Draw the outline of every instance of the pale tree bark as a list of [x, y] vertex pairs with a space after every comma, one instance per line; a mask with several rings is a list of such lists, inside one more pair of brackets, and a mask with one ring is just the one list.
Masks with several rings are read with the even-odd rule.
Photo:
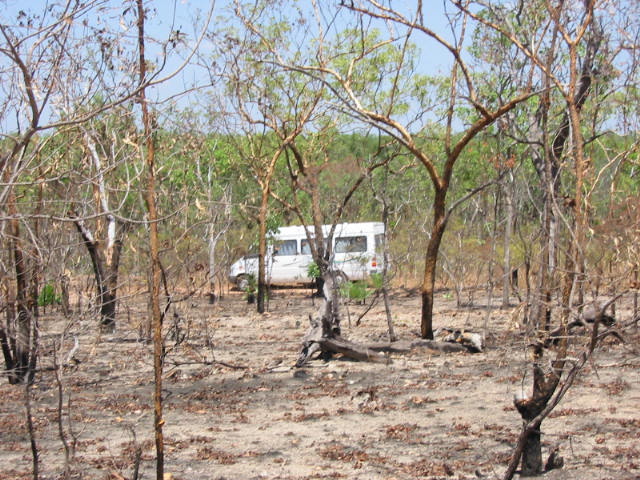
[[89, 255], [92, 263], [97, 292], [101, 329], [106, 332], [114, 332], [116, 327], [116, 317], [118, 277], [121, 256], [125, 238], [129, 227], [124, 221], [117, 219], [111, 206], [104, 171], [103, 162], [91, 134], [84, 128], [84, 143], [89, 161], [96, 173], [91, 176], [93, 183], [92, 187], [95, 206], [98, 217], [93, 231], [87, 221], [76, 211], [70, 210], [69, 215], [73, 221], [81, 237]]
[[218, 270], [217, 263], [217, 246], [219, 241], [226, 233], [231, 226], [232, 216], [230, 187], [226, 187], [221, 198], [222, 206], [211, 197], [211, 172], [209, 169], [208, 178], [209, 213], [210, 219], [208, 229], [208, 254], [209, 266], [208, 270], [209, 298], [209, 303], [212, 304], [216, 302], [217, 294], [216, 283]]
[[118, 280], [118, 273], [123, 245], [125, 226], [119, 228], [118, 238], [113, 238], [113, 243], [105, 253], [101, 247], [102, 243], [96, 239], [84, 220], [72, 211], [71, 216], [91, 259], [98, 296], [101, 331], [114, 333], [116, 326], [116, 315]]

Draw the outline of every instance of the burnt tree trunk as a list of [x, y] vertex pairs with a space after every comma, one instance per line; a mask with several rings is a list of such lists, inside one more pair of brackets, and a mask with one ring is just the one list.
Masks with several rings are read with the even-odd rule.
[[[529, 432], [522, 452], [521, 465], [521, 476], [534, 476], [543, 472], [543, 463], [541, 441], [541, 433], [540, 429], [541, 423], [536, 422]], [[540, 404], [538, 409], [533, 409], [529, 412], [525, 414], [521, 412], [524, 423], [527, 424], [533, 420], [541, 412], [544, 405]]]
[[[116, 321], [117, 290], [118, 282], [118, 273], [123, 243], [121, 238], [116, 239], [108, 250], [107, 254], [109, 257], [108, 262], [105, 258], [105, 254], [101, 251], [99, 243], [94, 237], [85, 224], [84, 221], [72, 212], [72, 216], [75, 225], [82, 238], [91, 259], [92, 263], [98, 296], [100, 315], [100, 327], [102, 331], [109, 332], [115, 331]], [[119, 225], [120, 237], [124, 236], [125, 226]]]
[[9, 247], [13, 256], [13, 262], [15, 274], [15, 291], [11, 286], [7, 286], [8, 303], [6, 311], [6, 322], [4, 327], [0, 329], [0, 341], [10, 384], [33, 383], [37, 362], [38, 334], [38, 278], [36, 266], [29, 267], [24, 251], [15, 206], [15, 195], [10, 191], [8, 205], [8, 212], [15, 216], [9, 222], [11, 237]]
[[[566, 339], [563, 339], [555, 360], [551, 364], [550, 372], [545, 373], [541, 365], [544, 349], [541, 342], [530, 347], [533, 361], [533, 389], [531, 397], [515, 398], [514, 404], [523, 419], [523, 430], [520, 445], [509, 467], [508, 471], [512, 476], [519, 459], [521, 466], [520, 476], [534, 476], [544, 472], [544, 467], [542, 455], [541, 432], [540, 428], [544, 418], [542, 414], [548, 406], [559, 384], [565, 365], [566, 349]], [[563, 332], [566, 338], [566, 327]]]

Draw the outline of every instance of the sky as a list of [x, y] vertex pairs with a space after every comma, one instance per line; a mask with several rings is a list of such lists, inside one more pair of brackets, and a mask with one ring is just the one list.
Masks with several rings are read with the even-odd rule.
[[[197, 30], [207, 15], [209, 10], [213, 5], [213, 17], [209, 25], [209, 31], [216, 31], [219, 25], [217, 18], [229, 6], [232, 0], [146, 0], [145, 5], [150, 11], [146, 24], [146, 30], [149, 36], [162, 40], [170, 38], [173, 32], [178, 31], [183, 35], [187, 45], [193, 46], [201, 32]], [[189, 66], [148, 91], [149, 98], [161, 101], [172, 98], [177, 106], [185, 106], [195, 101], [187, 95], [174, 96], [196, 85], [206, 85], [210, 83], [208, 72], [197, 66]], [[0, 0], [0, 17], [4, 23], [15, 29], [20, 20], [24, 21], [24, 17], [19, 16], [21, 11], [39, 14], [50, 5], [61, 5], [65, 1], [45, 0]], [[122, 15], [128, 15], [130, 21], [134, 18], [135, 10], [127, 9], [135, 3], [112, 0], [95, 0], [104, 10], [94, 9], [88, 23], [95, 25], [105, 22], [116, 32], [123, 29]], [[432, 74], [446, 74], [450, 60], [449, 55], [440, 48], [436, 49], [433, 45], [419, 44], [423, 57], [421, 67]], [[430, 16], [435, 29], [446, 33], [446, 21], [442, 9], [443, 2], [439, 0], [426, 0], [426, 14]], [[188, 49], [182, 45], [180, 50], [176, 49], [168, 58], [168, 62], [160, 77], [163, 78], [179, 69]], [[147, 44], [147, 59], [159, 61], [162, 55], [157, 44]], [[14, 119], [4, 117], [0, 126], [5, 131], [9, 130]], [[199, 51], [204, 54], [211, 49], [206, 39], [200, 44]], [[0, 56], [0, 67], [6, 64], [6, 57]], [[4, 90], [5, 95], [14, 95], [15, 91]], [[400, 5], [410, 5], [414, 2], [405, 2]]]
[[[190, 42], [194, 42], [193, 19], [216, 2], [201, 0], [178, 0], [174, 1], [156, 0], [145, 0], [145, 7], [150, 10], [146, 24], [147, 36], [165, 41], [178, 29]], [[90, 0], [86, 2], [94, 5], [89, 14], [81, 17], [77, 24], [77, 35], [87, 35], [87, 31], [94, 31], [104, 26], [107, 30], [112, 29], [115, 35], [124, 34], [126, 21], [121, 20], [123, 16], [131, 23], [135, 17], [135, 3], [112, 0]], [[21, 37], [28, 30], [20, 26], [27, 24], [29, 16], [33, 15], [32, 27], [28, 33], [36, 32], [40, 17], [50, 7], [63, 5], [67, 1], [41, 0], [0, 0], [0, 22]], [[159, 87], [149, 89], [148, 94], [150, 98], [154, 97], [158, 100], [171, 97], [195, 81], [201, 81], [203, 74], [190, 67], [163, 82]], [[3, 85], [0, 89], [0, 104], [19, 94], [21, 84], [12, 81], [5, 69], [9, 64], [7, 57], [0, 53], [0, 79]], [[176, 55], [175, 53], [168, 56], [168, 61], [159, 78], [164, 78], [176, 72], [182, 64], [184, 54]], [[0, 129], [5, 132], [16, 129], [16, 118], [14, 114], [8, 115], [0, 110]], [[158, 63], [163, 56], [160, 47], [157, 43], [147, 42], [147, 61]], [[126, 32], [129, 54], [133, 59], [137, 55], [135, 42], [137, 31], [133, 28]], [[33, 43], [27, 40], [20, 46], [23, 59], [28, 59]], [[98, 50], [97, 43], [85, 45], [86, 49]], [[5, 45], [4, 39], [0, 37], [0, 45]], [[47, 72], [38, 72], [42, 78]], [[132, 76], [129, 81], [136, 81]], [[114, 71], [119, 69], [117, 64]], [[116, 78], [113, 83], [118, 83]]]

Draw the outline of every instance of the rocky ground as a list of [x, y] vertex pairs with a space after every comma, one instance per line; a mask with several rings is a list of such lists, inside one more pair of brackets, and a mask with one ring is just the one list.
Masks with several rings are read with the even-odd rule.
[[[165, 377], [165, 478], [182, 479], [450, 479], [501, 478], [520, 431], [521, 419], [513, 405], [514, 393], [532, 388], [526, 350], [528, 339], [518, 326], [519, 308], [489, 310], [481, 305], [458, 309], [448, 294], [438, 294], [435, 325], [470, 329], [487, 334], [487, 349], [482, 353], [441, 353], [426, 349], [391, 355], [388, 365], [334, 358], [330, 361], [314, 360], [306, 368], [294, 369], [300, 341], [308, 325], [308, 316], [319, 308], [305, 290], [276, 290], [269, 301], [269, 314], [260, 316], [235, 292], [212, 307], [202, 298], [176, 305], [167, 336], [167, 361]], [[69, 478], [104, 479], [136, 478], [143, 479], [154, 478], [152, 346], [140, 339], [144, 304], [122, 312], [116, 333], [98, 336], [90, 319], [65, 320], [56, 312], [48, 312], [42, 324], [43, 366], [30, 395], [41, 480], [64, 478], [66, 462]], [[640, 479], [640, 365], [637, 328], [624, 330], [625, 344], [608, 338], [560, 405], [543, 424], [544, 454], [559, 446], [565, 467], [545, 474], [544, 479]], [[25, 421], [25, 387], [8, 385], [5, 380], [0, 386], [0, 479], [33, 479], [31, 449]], [[364, 306], [349, 304], [344, 312], [344, 335], [353, 341], [370, 342], [386, 339], [386, 319], [382, 305], [374, 307], [357, 327], [356, 320]], [[400, 291], [393, 293], [392, 308], [396, 333], [403, 339], [417, 339], [419, 298], [410, 292]], [[78, 338], [77, 365], [64, 368], [59, 384], [51, 368], [53, 351], [63, 360], [74, 345], [74, 333]], [[619, 325], [630, 319], [630, 312], [619, 307]], [[71, 327], [59, 349], [64, 327]], [[65, 463], [65, 441], [70, 451]]]

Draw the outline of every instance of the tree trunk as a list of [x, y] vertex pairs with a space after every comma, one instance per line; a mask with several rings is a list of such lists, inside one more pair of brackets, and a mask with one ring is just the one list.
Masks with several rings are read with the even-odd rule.
[[324, 285], [322, 305], [316, 318], [309, 317], [310, 327], [303, 340], [295, 367], [302, 367], [315, 353], [322, 352], [329, 355], [337, 353], [356, 360], [362, 360], [383, 363], [389, 363], [388, 358], [384, 355], [368, 347], [356, 344], [341, 337], [339, 306], [339, 298], [335, 272], [328, 272], [324, 277]]
[[117, 294], [119, 269], [123, 242], [121, 238], [125, 235], [126, 226], [120, 226], [119, 233], [120, 238], [116, 239], [110, 253], [109, 260], [107, 264], [107, 273], [105, 281], [106, 286], [105, 303], [102, 307], [103, 311], [103, 324], [110, 326], [115, 329], [116, 320]]
[[382, 293], [387, 323], [389, 342], [395, 342], [397, 338], [394, 328], [392, 315], [387, 285], [388, 275], [388, 269], [390, 257], [389, 252], [389, 236], [388, 232], [389, 226], [389, 210], [387, 188], [389, 169], [388, 163], [384, 171], [384, 181], [382, 191], [376, 196], [378, 200], [382, 205], [382, 219], [384, 227], [383, 243], [382, 248], [383, 261], [382, 276]]
[[164, 480], [164, 443], [163, 426], [165, 422], [163, 414], [162, 380], [164, 356], [164, 347], [162, 331], [162, 323], [163, 317], [160, 309], [161, 269], [159, 253], [158, 217], [156, 201], [155, 150], [155, 141], [154, 137], [156, 125], [153, 114], [149, 111], [144, 84], [147, 80], [147, 75], [145, 53], [145, 12], [143, 0], [137, 0], [137, 15], [139, 59], [139, 82], [141, 87], [138, 99], [141, 107], [144, 131], [145, 157], [145, 163], [147, 170], [147, 182], [145, 196], [149, 226], [149, 243], [151, 287], [151, 298], [150, 323], [153, 327], [153, 340], [154, 350], [153, 354], [154, 374], [154, 431], [156, 454], [156, 480]]
[[639, 320], [640, 322], [640, 317], [638, 313], [638, 289], [640, 288], [639, 275], [639, 267], [637, 263], [634, 266], [633, 272], [634, 284], [636, 285], [633, 296], [633, 318], [637, 326]]
[[266, 282], [267, 276], [266, 268], [267, 246], [266, 236], [267, 234], [267, 214], [269, 194], [268, 189], [263, 189], [259, 218], [259, 246], [258, 267], [257, 290], [257, 312], [261, 314], [265, 312], [265, 299], [267, 291], [267, 286]]
[[539, 429], [530, 433], [529, 434], [522, 453], [521, 468], [520, 476], [532, 476], [539, 475], [543, 470], [543, 463], [541, 443], [541, 434]]
[[224, 224], [220, 226], [219, 217], [216, 213], [216, 207], [211, 195], [211, 171], [209, 170], [208, 184], [209, 186], [208, 198], [210, 205], [210, 222], [208, 232], [208, 259], [209, 263], [208, 276], [209, 290], [208, 295], [210, 304], [214, 304], [221, 295], [216, 293], [216, 277], [217, 271], [216, 252], [218, 241], [225, 235], [231, 224], [231, 210], [230, 187], [226, 188], [223, 194], [222, 199], [225, 205], [223, 210]]
[[65, 318], [68, 318], [71, 314], [71, 308], [69, 296], [69, 289], [70, 279], [68, 274], [63, 273], [60, 280], [61, 296], [61, 304]]
[[72, 216], [77, 229], [81, 236], [91, 259], [94, 273], [94, 277], [98, 294], [98, 300], [100, 307], [100, 327], [103, 332], [111, 332], [115, 331], [116, 323], [116, 304], [118, 272], [123, 242], [119, 239], [115, 241], [111, 251], [111, 256], [108, 266], [106, 263], [104, 257], [99, 248], [99, 242], [94, 239], [93, 235], [87, 227], [82, 219], [72, 212]]
[[[7, 318], [7, 324], [14, 323], [10, 326], [8, 339], [3, 331], [2, 337], [3, 351], [5, 357], [5, 362], [8, 372], [8, 376], [10, 384], [29, 383], [33, 382], [37, 363], [38, 331], [38, 320], [37, 302], [23, 289], [27, 287], [23, 284], [18, 286], [17, 291], [16, 304], [8, 305]], [[15, 264], [16, 271], [25, 267], [18, 262]], [[14, 254], [21, 254], [18, 247]], [[24, 273], [17, 273], [18, 277]]]
[[511, 241], [513, 229], [514, 211], [513, 197], [512, 180], [513, 175], [510, 173], [508, 180], [505, 180], [503, 189], [505, 202], [506, 213], [503, 248], [504, 248], [503, 265], [503, 277], [502, 306], [506, 308], [510, 305], [510, 298], [512, 277], [511, 266]]
[[215, 252], [217, 244], [218, 236], [213, 234], [213, 229], [212, 229], [209, 236], [209, 264], [208, 277], [209, 289], [208, 294], [209, 300], [209, 304], [214, 304], [216, 301], [216, 284], [215, 271], [216, 267]]
[[13, 190], [11, 189], [8, 196], [7, 205], [7, 211], [12, 218], [8, 221], [11, 236], [10, 247], [13, 257], [15, 276], [15, 303], [8, 302], [6, 330], [3, 329], [0, 339], [5, 360], [9, 382], [13, 384], [33, 382], [37, 363], [38, 333], [37, 274], [35, 270], [28, 268], [23, 249]]
[[433, 329], [433, 319], [434, 295], [436, 272], [439, 249], [446, 226], [446, 217], [445, 206], [446, 188], [437, 190], [434, 201], [434, 218], [431, 235], [427, 248], [425, 263], [425, 269], [421, 293], [422, 302], [421, 319], [421, 338], [431, 340], [434, 338]]
[[564, 358], [567, 352], [566, 329], [564, 325], [561, 331], [561, 337], [559, 349], [553, 362], [550, 371], [546, 374], [541, 366], [544, 349], [543, 345], [539, 343], [531, 346], [530, 351], [533, 363], [533, 387], [531, 397], [515, 399], [514, 404], [523, 419], [523, 425], [524, 443], [521, 454], [521, 476], [532, 476], [540, 474], [544, 469], [541, 446], [541, 430], [542, 418], [536, 419], [546, 408], [558, 387], [565, 364]]

